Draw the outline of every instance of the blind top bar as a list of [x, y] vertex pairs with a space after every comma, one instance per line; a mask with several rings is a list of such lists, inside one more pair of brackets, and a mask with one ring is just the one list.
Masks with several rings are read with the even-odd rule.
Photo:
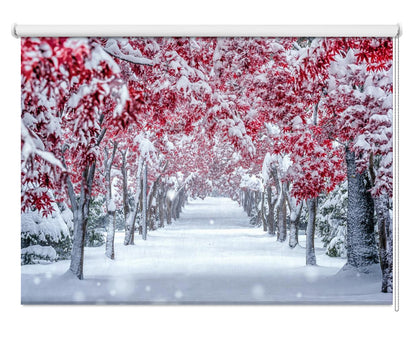
[[12, 28], [12, 35], [17, 38], [22, 37], [136, 37], [229, 37], [233, 36], [250, 37], [271, 37], [275, 36], [284, 37], [395, 37], [400, 35], [400, 26], [398, 25], [26, 25], [14, 24]]

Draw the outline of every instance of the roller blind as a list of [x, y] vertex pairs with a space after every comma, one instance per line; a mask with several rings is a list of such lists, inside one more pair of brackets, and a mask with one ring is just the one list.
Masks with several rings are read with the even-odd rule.
[[[399, 25], [187, 25], [142, 26], [138, 25], [13, 25], [12, 34], [21, 40], [22, 109], [21, 113], [22, 303], [212, 303], [393, 304], [398, 311], [398, 172], [399, 106], [398, 93]], [[67, 260], [70, 273], [81, 280], [88, 277], [98, 280], [93, 288], [85, 281], [74, 294], [66, 292], [66, 280], [58, 284], [53, 266], [42, 279], [26, 264], [52, 264], [59, 260]], [[138, 237], [151, 243], [145, 248], [133, 243]], [[115, 260], [116, 272], [106, 269], [107, 259]], [[84, 264], [89, 264], [90, 275], [84, 276]], [[118, 254], [127, 259], [118, 265]], [[168, 225], [178, 232], [165, 230]]]

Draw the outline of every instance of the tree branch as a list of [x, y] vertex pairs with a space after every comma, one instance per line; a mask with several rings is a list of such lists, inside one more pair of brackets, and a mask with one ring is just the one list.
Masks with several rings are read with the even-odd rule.
[[[66, 182], [67, 186], [68, 194], [71, 204], [73, 212], [78, 208], [78, 203], [77, 203], [74, 189], [69, 173], [67, 173], [66, 178]], [[66, 171], [68, 172], [68, 170], [65, 159], [64, 154], [64, 153], [67, 149], [67, 147], [65, 146], [63, 146], [62, 153], [62, 163]]]
[[126, 55], [122, 53], [120, 49], [118, 49], [114, 51], [109, 49], [103, 46], [103, 50], [110, 55], [114, 57], [122, 60], [127, 62], [139, 65], [153, 66], [153, 62], [147, 58], [134, 56], [132, 55]]
[[99, 136], [98, 135], [96, 146], [100, 146], [99, 145], [104, 137], [105, 134], [107, 130], [107, 128], [106, 128], [102, 129], [102, 130]]

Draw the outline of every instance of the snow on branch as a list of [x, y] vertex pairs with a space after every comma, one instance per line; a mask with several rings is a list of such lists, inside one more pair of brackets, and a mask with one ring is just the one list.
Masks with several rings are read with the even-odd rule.
[[24, 145], [21, 152], [22, 161], [26, 161], [30, 156], [37, 155], [50, 164], [50, 165], [58, 167], [62, 170], [66, 170], [65, 169], [60, 160], [59, 160], [50, 152], [44, 150], [44, 145], [36, 135], [31, 135], [29, 129], [25, 126], [23, 122], [21, 124], [21, 136], [24, 141]]
[[248, 189], [254, 191], [260, 191], [260, 192], [264, 191], [264, 186], [261, 179], [258, 177], [254, 175], [250, 174], [244, 174], [241, 178], [240, 184], [240, 188], [244, 189]]
[[153, 64], [152, 60], [146, 59], [148, 58], [143, 57], [139, 51], [135, 50], [129, 46], [131, 48], [128, 48], [128, 53], [124, 53], [120, 48], [116, 40], [112, 39], [109, 39], [103, 49], [106, 52], [112, 56], [131, 63], [142, 65], [153, 66]]

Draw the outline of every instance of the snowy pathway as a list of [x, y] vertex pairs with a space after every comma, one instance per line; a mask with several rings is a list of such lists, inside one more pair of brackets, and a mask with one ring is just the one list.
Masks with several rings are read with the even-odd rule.
[[391, 295], [380, 294], [380, 277], [378, 267], [371, 274], [337, 273], [346, 260], [327, 257], [317, 241], [317, 267], [305, 267], [304, 237], [300, 236], [301, 246], [291, 250], [286, 244], [279, 243], [260, 228], [253, 228], [248, 223], [248, 218], [236, 202], [223, 198], [207, 198], [203, 200], [195, 200], [186, 206], [179, 220], [172, 225], [149, 233], [147, 242], [136, 236], [136, 246], [123, 246], [123, 233], [116, 233], [116, 258], [113, 262], [104, 256], [104, 248], [85, 248], [85, 278], [82, 282], [68, 274], [69, 261], [62, 261], [48, 265], [34, 265], [22, 266], [22, 303], [212, 303], [391, 303]]

